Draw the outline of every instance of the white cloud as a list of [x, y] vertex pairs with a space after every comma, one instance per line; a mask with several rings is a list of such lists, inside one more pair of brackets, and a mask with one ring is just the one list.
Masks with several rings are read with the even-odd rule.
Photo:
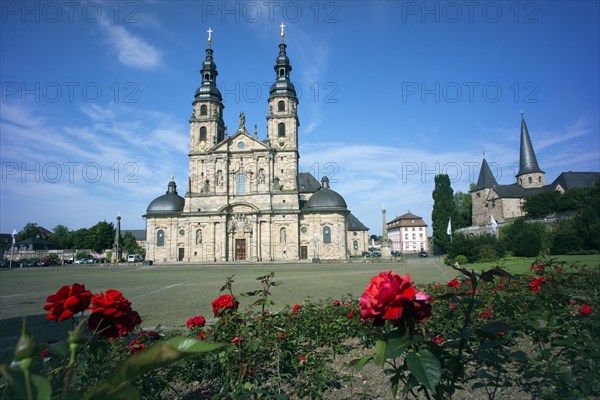
[[105, 20], [101, 20], [99, 25], [113, 49], [116, 53], [119, 61], [129, 67], [137, 69], [152, 69], [161, 66], [162, 58], [162, 53], [157, 49], [146, 41], [141, 37], [134, 34], [124, 27], [119, 25], [114, 24]]

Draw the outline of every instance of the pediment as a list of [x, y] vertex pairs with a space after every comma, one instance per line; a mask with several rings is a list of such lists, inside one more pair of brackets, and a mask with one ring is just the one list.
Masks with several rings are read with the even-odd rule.
[[210, 149], [209, 152], [229, 152], [233, 153], [238, 152], [244, 152], [262, 150], [269, 150], [269, 147], [253, 135], [249, 134], [245, 129], [240, 129], [232, 136]]

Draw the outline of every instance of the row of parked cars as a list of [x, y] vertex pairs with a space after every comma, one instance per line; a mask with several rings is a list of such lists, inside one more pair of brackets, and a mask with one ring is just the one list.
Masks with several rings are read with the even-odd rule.
[[[365, 251], [364, 253], [363, 251], [363, 256], [368, 257], [381, 257], [382, 253], [380, 251], [376, 251], [368, 252], [370, 251]], [[399, 257], [403, 254], [399, 251], [391, 251], [391, 256], [394, 257]], [[419, 257], [423, 258], [424, 257], [428, 257], [428, 253], [424, 251], [419, 252]]]

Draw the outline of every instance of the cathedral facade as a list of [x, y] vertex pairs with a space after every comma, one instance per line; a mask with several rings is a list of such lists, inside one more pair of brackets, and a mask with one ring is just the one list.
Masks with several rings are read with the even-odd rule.
[[190, 130], [189, 173], [187, 194], [179, 196], [174, 178], [168, 183], [167, 192], [150, 203], [145, 214], [147, 239], [146, 258], [157, 262], [294, 261], [305, 259], [322, 260], [343, 260], [352, 255], [359, 255], [368, 248], [368, 229], [350, 213], [342, 196], [330, 188], [328, 177], [324, 176], [319, 183], [310, 173], [299, 173], [298, 131], [300, 124], [298, 116], [298, 99], [295, 88], [290, 79], [292, 68], [286, 50], [282, 27], [281, 40], [275, 66], [275, 80], [269, 90], [266, 139], [259, 139], [256, 126], [251, 134], [247, 129], [244, 112], [240, 113], [238, 129], [231, 136], [227, 134], [223, 116], [225, 106], [216, 83], [217, 69], [213, 56], [210, 34], [205, 60], [200, 71], [202, 82], [195, 94], [192, 114], [189, 122]]

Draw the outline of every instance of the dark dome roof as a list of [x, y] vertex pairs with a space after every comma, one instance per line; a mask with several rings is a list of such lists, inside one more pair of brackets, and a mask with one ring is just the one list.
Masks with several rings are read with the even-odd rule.
[[310, 212], [335, 211], [348, 211], [346, 202], [341, 195], [329, 188], [329, 181], [327, 177], [323, 177], [322, 182], [322, 188], [311, 196], [311, 197], [307, 202], [302, 211]]
[[185, 204], [185, 199], [178, 195], [176, 189], [176, 185], [173, 179], [169, 182], [166, 194], [158, 197], [151, 202], [146, 210], [148, 215], [167, 214], [171, 214], [178, 213], [182, 212]]

